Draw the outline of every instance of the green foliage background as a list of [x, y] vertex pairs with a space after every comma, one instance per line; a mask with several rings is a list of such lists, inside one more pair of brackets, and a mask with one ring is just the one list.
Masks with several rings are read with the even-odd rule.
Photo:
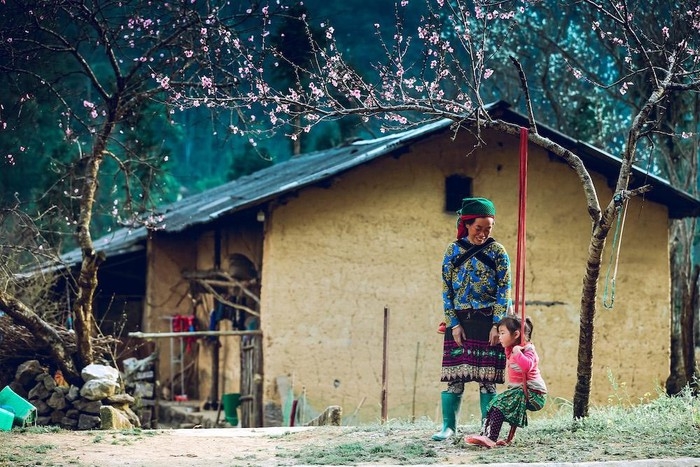
[[[575, 52], [579, 58], [578, 66], [592, 70], [601, 80], [613, 81], [619, 77], [617, 58], [601, 48], [590, 28], [584, 27], [589, 21], [574, 6], [562, 13], [560, 1], [547, 0], [529, 12], [526, 21], [518, 28], [494, 32], [495, 42], [486, 50], [496, 78], [486, 81], [485, 97], [489, 100], [505, 100], [520, 109], [523, 103], [521, 88], [509, 57], [514, 56], [520, 60], [528, 76], [536, 77], [530, 83], [537, 119], [571, 136], [614, 152], [623, 145], [625, 122], [634, 110], [632, 102], [613, 91], [587, 86], [572, 86], [576, 81], [567, 69]], [[278, 134], [253, 145], [244, 137], [232, 134], [228, 127], [236, 124], [237, 114], [224, 112], [212, 113], [204, 107], [170, 113], [156, 104], [144, 104], [136, 109], [119, 135], [119, 143], [139, 150], [156, 170], [154, 178], [144, 176], [135, 198], [142, 201], [133, 208], [143, 211], [219, 185], [292, 156], [292, 143], [284, 134]], [[0, 207], [18, 205], [25, 211], [34, 215], [52, 210], [56, 205], [74, 212], [78, 205], [70, 195], [74, 188], [65, 174], [80, 168], [72, 165], [77, 148], [66, 137], [65, 117], [54, 96], [29, 81], [16, 81], [0, 73], [0, 121], [10, 122], [10, 126], [0, 130]], [[411, 1], [411, 9], [395, 9], [393, 2], [367, 2], [360, 0], [337, 2], [309, 0], [298, 11], [306, 10], [312, 24], [331, 23], [345, 59], [356, 66], [361, 73], [371, 73], [373, 65], [387, 60], [377, 38], [378, 31], [390, 43], [399, 17], [406, 35], [413, 35], [426, 10], [422, 1]], [[301, 142], [301, 152], [310, 152], [338, 145], [352, 139], [381, 136], [377, 123], [362, 123], [356, 117], [317, 125]], [[98, 208], [94, 218], [93, 236], [97, 237], [117, 227], [112, 210], [124, 204], [126, 185], [117, 175], [117, 167], [107, 162], [101, 175]], [[299, 33], [297, 21], [279, 21], [278, 34], [286, 33], [280, 44], [299, 53], [295, 60], [305, 61], [305, 38]], [[65, 215], [61, 218], [46, 216], [42, 221], [57, 243], [70, 244], [72, 217]], [[47, 55], [32, 66], [70, 77], [72, 69], [53, 55]], [[658, 163], [653, 152], [670, 145], [649, 146], [641, 161], [645, 168], [662, 176], [671, 169]], [[696, 119], [691, 116], [669, 125], [671, 130], [695, 132]], [[80, 101], [91, 97], [80, 93], [81, 83], [76, 81], [73, 107], [81, 107]], [[98, 74], [105, 65], [105, 56], [95, 54], [91, 66]], [[420, 52], [410, 48], [406, 63], [418, 62]], [[276, 75], [277, 85], [288, 83], [291, 77], [283, 71]], [[32, 96], [16, 105], [9, 105], [23, 95]], [[4, 16], [0, 25], [12, 22], [13, 18]], [[676, 107], [694, 108], [685, 103]], [[669, 150], [678, 150], [681, 141]], [[650, 34], [655, 33], [650, 23]]]

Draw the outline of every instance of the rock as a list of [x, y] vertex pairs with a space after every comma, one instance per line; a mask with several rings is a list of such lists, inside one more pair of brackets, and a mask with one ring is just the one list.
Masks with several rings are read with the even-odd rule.
[[61, 410], [65, 408], [67, 404], [64, 395], [59, 391], [54, 391], [46, 402], [47, 405], [57, 410]]
[[127, 406], [126, 408], [120, 409], [126, 416], [133, 426], [137, 428], [141, 428], [141, 421], [139, 417], [131, 408]]
[[59, 424], [62, 428], [70, 430], [74, 430], [76, 429], [78, 425], [78, 420], [67, 416], [62, 419], [61, 420]]
[[50, 392], [40, 380], [29, 392], [28, 395], [28, 399], [31, 401], [39, 399], [44, 400], [50, 396]]
[[39, 399], [37, 399], [30, 402], [36, 407], [38, 416], [39, 415], [46, 415], [50, 413], [53, 409], [43, 400]]
[[21, 397], [28, 399], [27, 392], [24, 387], [24, 386], [20, 385], [17, 381], [14, 381], [9, 384], [9, 386], [13, 391], [14, 392]]
[[125, 414], [121, 411], [111, 406], [105, 405], [100, 408], [101, 429], [106, 430], [116, 430], [133, 429], [134, 427]]
[[49, 416], [38, 416], [36, 420], [37, 425], [42, 426], [46, 426], [50, 424], [51, 422], [51, 417]]
[[91, 401], [84, 399], [80, 399], [73, 402], [73, 407], [81, 412], [93, 414], [99, 414], [100, 408], [102, 406], [102, 402], [98, 400], [99, 401]]
[[326, 410], [317, 417], [306, 424], [306, 426], [324, 426], [322, 425], [341, 426], [342, 409], [340, 406], [328, 406]]
[[98, 428], [101, 424], [101, 417], [95, 415], [81, 414], [79, 417], [77, 426], [78, 430], [90, 430]]
[[50, 415], [51, 423], [54, 424], [59, 424], [66, 415], [65, 412], [58, 410], [53, 410]]
[[66, 396], [66, 399], [71, 402], [72, 402], [78, 399], [80, 395], [80, 390], [77, 386], [71, 385]]
[[91, 379], [84, 384], [80, 390], [80, 394], [83, 398], [94, 401], [101, 400], [114, 395], [118, 386], [117, 382], [106, 378], [104, 379]]
[[125, 405], [128, 406], [135, 404], [135, 399], [131, 395], [124, 393], [119, 394], [115, 394], [106, 398], [104, 402], [109, 405], [116, 406], [120, 407]]
[[116, 385], [119, 378], [119, 372], [117, 369], [104, 365], [92, 364], [85, 367], [81, 372], [81, 376], [86, 383], [93, 380], [105, 380], [110, 381]]
[[53, 391], [56, 387], [56, 383], [54, 379], [47, 373], [43, 373], [45, 374], [39, 375], [35, 378], [37, 382], [41, 382], [45, 386], [48, 391]]
[[46, 371], [40, 364], [38, 360], [29, 360], [19, 365], [16, 371], [15, 376], [15, 381], [22, 386], [26, 386], [35, 380], [36, 376], [40, 375]]

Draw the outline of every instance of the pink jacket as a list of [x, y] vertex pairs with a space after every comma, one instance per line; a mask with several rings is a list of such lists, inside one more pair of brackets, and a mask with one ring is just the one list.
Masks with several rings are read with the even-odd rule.
[[509, 387], [515, 387], [522, 386], [525, 374], [528, 389], [543, 394], [547, 393], [546, 385], [539, 371], [539, 358], [536, 352], [534, 344], [528, 342], [520, 352], [514, 353], [512, 347], [506, 348], [505, 352], [507, 360], [507, 371]]

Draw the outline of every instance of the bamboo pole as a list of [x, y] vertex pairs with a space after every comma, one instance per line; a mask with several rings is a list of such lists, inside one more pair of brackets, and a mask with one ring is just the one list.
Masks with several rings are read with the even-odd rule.
[[181, 337], [213, 336], [230, 336], [253, 335], [262, 335], [262, 330], [248, 330], [244, 331], [234, 330], [224, 330], [222, 331], [199, 331], [177, 332], [158, 332], [154, 333], [134, 332], [127, 333], [129, 337], [137, 338], [150, 339]]
[[417, 342], [416, 351], [416, 356], [414, 369], [413, 392], [412, 409], [412, 413], [411, 422], [414, 423], [415, 421], [416, 393], [417, 380], [418, 372], [419, 353], [420, 349], [420, 342]]

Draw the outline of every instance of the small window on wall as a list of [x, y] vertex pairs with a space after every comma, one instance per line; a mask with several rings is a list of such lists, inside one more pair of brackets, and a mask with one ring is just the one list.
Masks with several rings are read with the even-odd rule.
[[454, 213], [461, 208], [462, 198], [472, 197], [472, 180], [471, 178], [459, 175], [453, 175], [446, 178], [445, 183], [445, 211], [452, 213]]

